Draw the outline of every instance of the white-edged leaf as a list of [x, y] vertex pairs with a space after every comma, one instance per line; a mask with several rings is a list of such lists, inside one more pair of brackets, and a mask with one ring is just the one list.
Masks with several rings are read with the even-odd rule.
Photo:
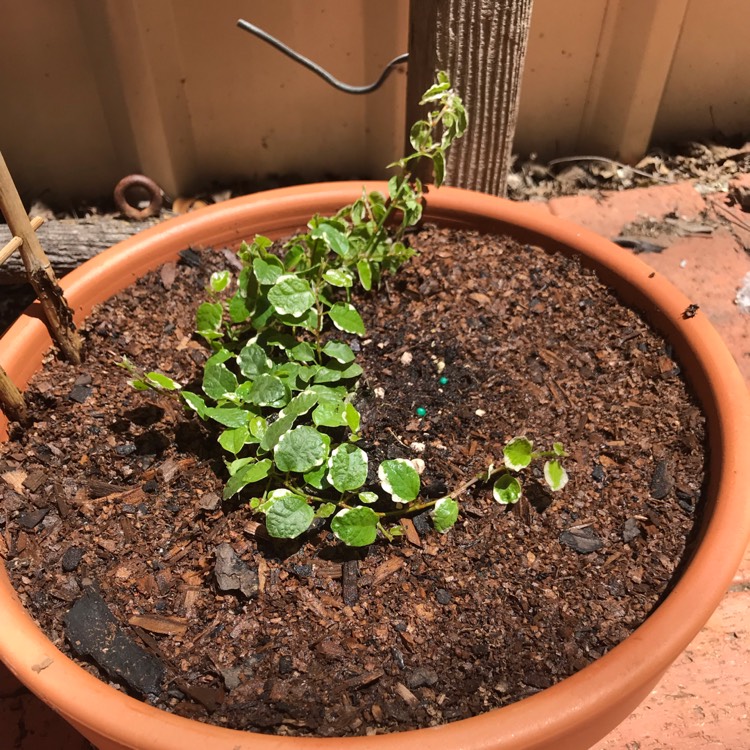
[[355, 490], [362, 486], [367, 479], [368, 469], [368, 455], [360, 448], [352, 444], [341, 444], [333, 450], [328, 461], [329, 472], [327, 478], [331, 485], [340, 492], [346, 492]]
[[496, 502], [507, 505], [517, 503], [522, 494], [522, 488], [518, 479], [509, 474], [505, 473], [500, 476], [493, 485], [492, 494]]
[[394, 502], [407, 503], [416, 499], [420, 490], [420, 479], [419, 475], [410, 462], [404, 459], [383, 460], [378, 469], [378, 475], [381, 485], [385, 491], [391, 495]]
[[315, 297], [309, 282], [305, 279], [292, 274], [282, 274], [268, 291], [268, 300], [279, 315], [287, 315], [298, 318], [304, 315], [315, 303]]
[[274, 448], [274, 458], [277, 468], [283, 472], [291, 471], [301, 473], [308, 472], [321, 464], [327, 459], [330, 442], [328, 436], [321, 433], [311, 426], [303, 425], [292, 429], [282, 435]]
[[546, 482], [552, 491], [559, 491], [563, 489], [569, 480], [568, 474], [560, 462], [556, 460], [548, 460], [544, 466], [544, 477]]
[[331, 529], [335, 536], [345, 544], [354, 547], [366, 546], [374, 542], [377, 536], [377, 526], [379, 519], [378, 515], [368, 507], [358, 506], [353, 508], [342, 509], [334, 516], [331, 522]]
[[524, 469], [530, 464], [532, 459], [533, 443], [524, 436], [520, 436], [512, 439], [503, 449], [504, 464], [510, 471], [518, 471]]
[[272, 467], [272, 463], [270, 459], [264, 459], [254, 463], [250, 463], [242, 467], [233, 474], [227, 482], [223, 491], [223, 497], [225, 500], [233, 496], [247, 485], [261, 480], [267, 477]]
[[459, 506], [457, 501], [450, 497], [444, 497], [437, 500], [431, 512], [433, 523], [436, 530], [440, 533], [444, 533], [450, 529], [455, 523], [458, 517]]
[[307, 530], [315, 517], [315, 511], [308, 503], [305, 498], [288, 491], [283, 491], [287, 493], [282, 497], [277, 497], [266, 511], [266, 528], [269, 535], [275, 538], [295, 538]]
[[336, 328], [352, 334], [365, 335], [365, 329], [364, 322], [354, 306], [349, 303], [338, 302], [332, 306], [328, 313]]

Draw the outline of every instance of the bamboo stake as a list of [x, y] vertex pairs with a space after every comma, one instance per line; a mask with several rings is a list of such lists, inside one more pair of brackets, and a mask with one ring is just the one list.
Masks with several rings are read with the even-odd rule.
[[[12, 254], [22, 246], [23, 240], [17, 236], [13, 236], [11, 240], [0, 250], [0, 266], [13, 255]], [[35, 231], [44, 223], [44, 218], [38, 216], [31, 219], [30, 224], [32, 229]]]
[[23, 395], [9, 377], [4, 369], [0, 366], [0, 405], [10, 421], [26, 422], [28, 416]]
[[81, 340], [74, 325], [72, 313], [57, 282], [55, 275], [38, 239], [24, 208], [1, 152], [0, 153], [0, 208], [5, 216], [10, 232], [21, 239], [22, 243], [19, 249], [25, 266], [27, 278], [33, 287], [42, 306], [50, 331], [66, 359], [78, 365], [81, 361]]

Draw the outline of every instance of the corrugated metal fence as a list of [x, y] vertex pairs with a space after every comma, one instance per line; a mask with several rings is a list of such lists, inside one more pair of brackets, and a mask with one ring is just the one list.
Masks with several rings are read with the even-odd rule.
[[[338, 92], [291, 61], [234, 27], [240, 16], [258, 24], [347, 81], [361, 84], [375, 78], [384, 63], [407, 48], [408, 4], [405, 0], [326, 0], [321, 2], [226, 0], [31, 0], [2, 4], [0, 23], [4, 54], [0, 74], [0, 145], [23, 194], [61, 198], [107, 194], [123, 174], [145, 172], [174, 196], [208, 184], [281, 174], [308, 178], [382, 176], [386, 164], [401, 153], [404, 128], [405, 67], [374, 94], [356, 98]], [[636, 160], [651, 142], [750, 131], [750, 1], [730, 0], [535, 0], [516, 145], [518, 153], [536, 152], [542, 158], [589, 153]]]

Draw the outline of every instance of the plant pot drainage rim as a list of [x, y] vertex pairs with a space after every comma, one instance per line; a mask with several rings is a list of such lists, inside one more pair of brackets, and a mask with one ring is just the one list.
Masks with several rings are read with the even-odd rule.
[[[731, 580], [750, 536], [750, 507], [740, 480], [745, 455], [742, 441], [750, 432], [750, 400], [742, 377], [720, 337], [701, 312], [689, 319], [681, 316], [691, 301], [647, 265], [607, 240], [536, 207], [455, 188], [429, 189], [425, 219], [449, 226], [512, 234], [518, 240], [578, 255], [670, 341], [707, 418], [707, 441], [710, 448], [708, 498], [699, 544], [672, 591], [648, 619], [629, 638], [580, 672], [524, 700], [470, 719], [406, 733], [348, 738], [296, 738], [253, 734], [211, 726], [166, 713], [120, 693], [78, 667], [46, 638], [23, 608], [3, 569], [0, 575], [0, 594], [6, 599], [0, 608], [0, 658], [26, 685], [100, 747], [168, 750], [187, 747], [256, 749], [317, 748], [397, 750], [405, 740], [437, 743], [440, 747], [478, 749], [586, 748], [603, 736], [636, 707], [708, 619]], [[61, 281], [79, 322], [98, 304], [189, 246], [235, 245], [257, 232], [278, 238], [304, 225], [313, 213], [331, 213], [361, 195], [361, 182], [306, 185], [269, 191], [222, 202], [150, 228], [95, 257]], [[38, 369], [51, 342], [34, 303], [0, 340], [0, 363], [20, 386]], [[367, 183], [367, 190], [387, 191], [386, 183]], [[0, 437], [4, 439], [7, 422], [1, 418]]]

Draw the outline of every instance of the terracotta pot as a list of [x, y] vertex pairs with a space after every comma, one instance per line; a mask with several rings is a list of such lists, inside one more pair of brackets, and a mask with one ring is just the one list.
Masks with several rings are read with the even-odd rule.
[[[453, 750], [587, 749], [630, 713], [702, 627], [722, 597], [743, 554], [750, 530], [750, 508], [741, 475], [747, 452], [743, 442], [750, 433], [750, 402], [744, 383], [728, 351], [702, 313], [686, 320], [682, 316], [690, 301], [638, 259], [600, 237], [531, 206], [455, 189], [430, 190], [426, 218], [446, 226], [471, 227], [504, 234], [570, 255], [578, 255], [628, 302], [636, 306], [670, 342], [707, 416], [708, 444], [710, 448], [709, 485], [698, 543], [679, 581], [650, 618], [620, 645], [577, 674], [527, 699], [474, 718], [410, 733], [341, 739], [299, 739], [242, 733], [195, 722], [157, 710], [123, 694], [92, 677], [53, 646], [23, 609], [3, 569], [0, 575], [0, 657], [25, 685], [62, 715], [99, 748], [138, 748], [144, 750], [227, 749], [280, 750], [390, 750], [421, 744]], [[79, 322], [98, 304], [189, 246], [233, 245], [257, 232], [277, 237], [302, 227], [314, 212], [329, 213], [359, 197], [360, 183], [335, 183], [270, 191], [212, 206], [149, 229], [99, 255], [62, 281]], [[0, 341], [0, 362], [17, 384], [24, 384], [38, 368], [51, 341], [33, 305]], [[385, 192], [385, 183], [367, 186]]]

